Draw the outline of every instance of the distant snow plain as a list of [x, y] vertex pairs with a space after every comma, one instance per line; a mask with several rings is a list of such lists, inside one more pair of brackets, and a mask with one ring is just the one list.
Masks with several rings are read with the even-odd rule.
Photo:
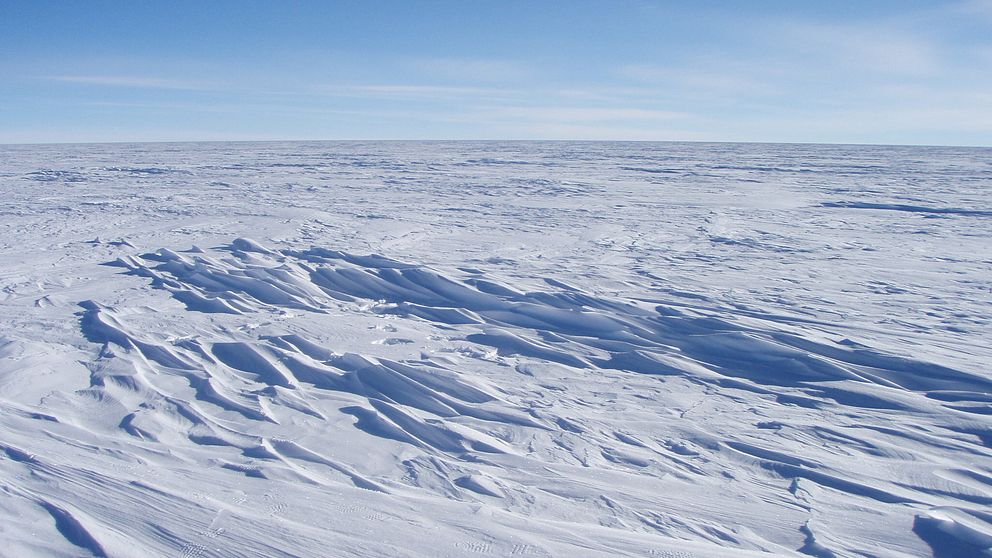
[[992, 149], [791, 145], [641, 143], [345, 142], [0, 146], [0, 554], [7, 556], [422, 556], [621, 556], [692, 557], [783, 556], [992, 556]]

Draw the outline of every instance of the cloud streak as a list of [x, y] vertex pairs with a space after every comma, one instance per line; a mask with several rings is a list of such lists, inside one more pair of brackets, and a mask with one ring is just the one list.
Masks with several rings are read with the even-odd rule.
[[95, 75], [59, 75], [57, 76], [47, 76], [43, 79], [51, 81], [64, 83], [85, 85], [126, 88], [158, 89], [194, 91], [209, 91], [219, 89], [218, 85], [193, 81], [165, 79], [152, 77], [130, 76]]
[[317, 86], [315, 91], [330, 96], [357, 97], [361, 98], [370, 97], [423, 100], [443, 98], [485, 98], [514, 96], [515, 92], [508, 89], [481, 87], [415, 84], [367, 84], [363, 85], [333, 85]]
[[531, 106], [523, 107], [502, 107], [492, 111], [493, 116], [499, 118], [544, 122], [573, 123], [584, 123], [630, 121], [653, 121], [689, 118], [689, 114], [681, 112], [639, 108], [623, 107], [573, 107], [551, 106]]

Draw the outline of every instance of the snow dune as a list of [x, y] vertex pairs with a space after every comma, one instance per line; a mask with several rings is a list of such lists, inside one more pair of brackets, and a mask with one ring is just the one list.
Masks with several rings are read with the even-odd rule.
[[[921, 556], [983, 556], [992, 550], [992, 380], [987, 371], [990, 296], [989, 199], [972, 185], [992, 177], [980, 151], [910, 151], [865, 147], [577, 144], [216, 144], [194, 153], [191, 146], [5, 148], [1, 179], [10, 192], [3, 233], [0, 350], [0, 537], [15, 556]], [[908, 200], [921, 175], [910, 166], [922, 158], [931, 163], [932, 199]], [[969, 176], [956, 191], [946, 179]]]

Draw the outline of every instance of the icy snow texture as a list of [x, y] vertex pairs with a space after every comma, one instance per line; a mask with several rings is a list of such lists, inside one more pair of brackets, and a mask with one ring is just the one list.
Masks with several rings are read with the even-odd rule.
[[240, 143], [1, 147], [0, 164], [0, 554], [15, 556], [762, 556], [989, 556], [992, 534], [992, 150], [845, 146], [549, 143]]

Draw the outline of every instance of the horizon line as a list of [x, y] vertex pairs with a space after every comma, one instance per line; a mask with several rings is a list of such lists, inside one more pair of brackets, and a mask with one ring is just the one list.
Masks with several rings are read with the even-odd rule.
[[952, 148], [991, 149], [992, 145], [917, 144], [909, 143], [830, 142], [806, 141], [768, 141], [754, 140], [744, 141], [722, 140], [653, 140], [633, 139], [629, 140], [617, 139], [552, 139], [548, 138], [532, 139], [400, 139], [378, 138], [376, 139], [249, 139], [227, 140], [210, 139], [198, 140], [138, 140], [39, 142], [0, 142], [1, 147], [58, 146], [174, 144], [235, 143], [253, 144], [262, 143], [446, 143], [648, 143], [693, 144], [756, 145], [787, 145], [832, 146]]

